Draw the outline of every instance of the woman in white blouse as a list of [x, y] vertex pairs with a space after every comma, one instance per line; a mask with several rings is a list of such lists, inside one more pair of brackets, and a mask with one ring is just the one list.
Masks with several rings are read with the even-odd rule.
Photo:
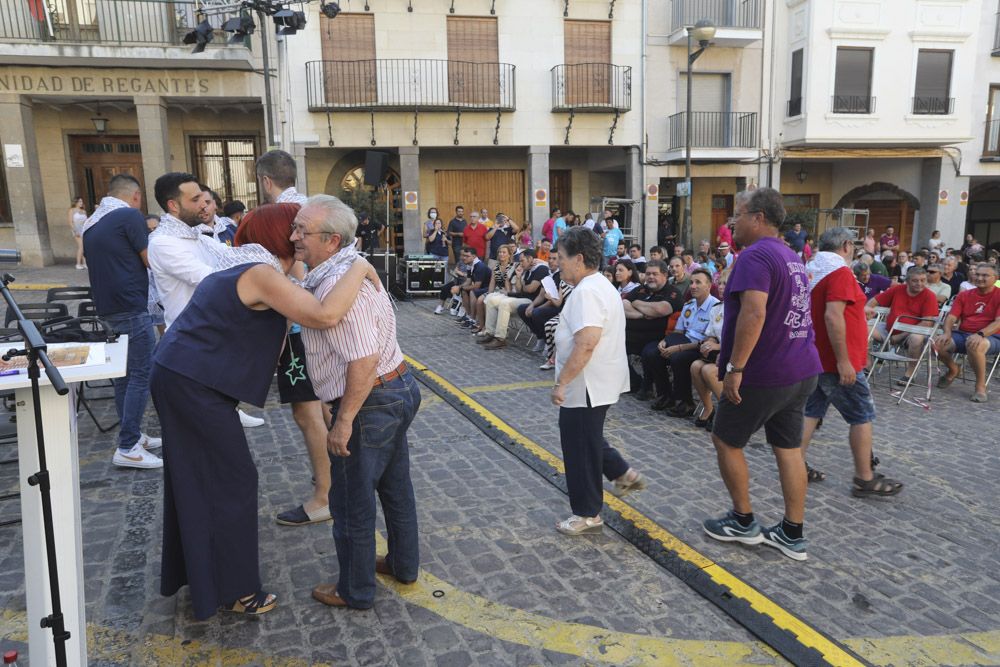
[[615, 284], [617, 285], [619, 294], [623, 297], [639, 286], [640, 281], [639, 274], [632, 261], [627, 259], [622, 259], [617, 262], [614, 267]]
[[600, 514], [603, 504], [602, 472], [620, 495], [645, 488], [645, 481], [604, 438], [603, 429], [607, 411], [630, 386], [625, 349], [625, 316], [621, 298], [617, 291], [599, 272], [602, 259], [602, 245], [600, 239], [585, 227], [571, 227], [560, 234], [558, 246], [559, 266], [562, 279], [574, 287], [563, 308], [555, 336], [556, 352], [556, 381], [551, 393], [552, 404], [559, 406], [559, 430], [572, 515], [555, 526], [559, 532], [570, 535], [602, 531], [603, 523]]

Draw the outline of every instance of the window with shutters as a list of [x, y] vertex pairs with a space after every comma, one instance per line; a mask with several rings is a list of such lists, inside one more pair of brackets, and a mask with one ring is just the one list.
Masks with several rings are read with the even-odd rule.
[[952, 69], [953, 51], [947, 50], [936, 50], [920, 49], [918, 55], [914, 96], [912, 110], [914, 114], [931, 114], [942, 115], [952, 113], [953, 109], [953, 100], [950, 96], [950, 88]]
[[611, 50], [611, 21], [564, 20], [564, 60], [566, 72], [565, 77], [565, 98], [568, 106], [606, 104], [610, 102], [612, 77]]
[[448, 70], [448, 84], [449, 100], [453, 103], [487, 105], [500, 105], [500, 80], [497, 23], [494, 17], [463, 17], [447, 16]]
[[804, 49], [793, 50], [791, 61], [790, 92], [788, 104], [787, 117], [801, 116], [802, 110], [803, 72]]
[[874, 50], [869, 48], [838, 47], [836, 57], [836, 66], [833, 103], [832, 108], [835, 113], [852, 113], [869, 114], [874, 112], [874, 99], [871, 94], [873, 59]]
[[361, 14], [340, 13], [335, 19], [320, 17], [320, 26], [324, 87], [327, 103], [343, 105], [354, 104], [373, 104], [377, 102], [378, 92], [376, 61], [374, 15], [369, 13]]

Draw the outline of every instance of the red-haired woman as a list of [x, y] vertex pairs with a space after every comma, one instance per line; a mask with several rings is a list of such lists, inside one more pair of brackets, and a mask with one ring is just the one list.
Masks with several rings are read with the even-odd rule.
[[185, 310], [175, 320], [158, 345], [151, 374], [151, 394], [160, 419], [164, 443], [164, 536], [161, 571], [161, 594], [171, 596], [183, 585], [189, 585], [194, 615], [201, 621], [222, 610], [258, 615], [274, 609], [277, 597], [262, 591], [258, 565], [257, 473], [235, 406], [240, 401], [263, 407], [290, 319], [309, 327], [326, 328], [337, 324], [352, 305], [363, 281], [373, 271], [365, 260], [358, 260], [322, 302], [286, 278], [295, 262], [289, 229], [300, 207], [296, 204], [273, 204], [257, 208], [244, 218], [236, 238], [237, 244], [261, 244], [233, 250], [233, 254], [249, 261], [212, 273], [201, 282]]

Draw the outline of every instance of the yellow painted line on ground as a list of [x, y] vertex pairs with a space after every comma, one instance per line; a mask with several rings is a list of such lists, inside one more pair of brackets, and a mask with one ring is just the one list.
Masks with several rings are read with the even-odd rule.
[[508, 391], [521, 389], [551, 387], [552, 385], [552, 379], [547, 380], [529, 381], [503, 384], [485, 385], [468, 387], [463, 390], [465, 393], [472, 394], [487, 392], [495, 392]]
[[53, 288], [65, 288], [69, 285], [61, 284], [31, 283], [20, 283], [14, 282], [9, 285], [8, 288], [13, 291], [17, 290], [28, 291], [46, 291]]
[[[760, 592], [697, 551], [627, 503], [605, 491], [604, 499], [610, 508], [617, 511], [681, 558], [701, 568], [714, 582], [731, 590], [734, 595], [745, 600], [757, 611], [768, 615], [777, 627], [789, 631], [804, 645], [816, 649], [830, 664], [838, 666], [861, 665], [855, 658], [807, 624]], [[459, 388], [408, 355], [407, 362], [440, 384], [463, 403], [477, 412], [493, 426], [514, 439], [537, 457], [547, 462], [561, 473], [565, 472], [562, 460], [541, 446], [522, 435]]]

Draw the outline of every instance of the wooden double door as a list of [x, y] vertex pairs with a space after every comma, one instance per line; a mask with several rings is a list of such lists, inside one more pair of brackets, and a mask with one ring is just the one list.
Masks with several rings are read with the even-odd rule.
[[525, 222], [525, 179], [523, 170], [436, 170], [435, 175], [436, 194], [435, 203], [446, 223], [454, 214], [454, 208], [459, 205], [464, 206], [467, 220], [471, 211], [486, 208], [491, 220], [495, 220], [498, 211], [521, 223]]
[[[101, 199], [106, 196], [111, 179], [117, 174], [129, 174], [138, 179], [145, 193], [141, 150], [139, 137], [126, 135], [104, 136], [70, 136], [70, 155], [73, 169], [74, 190], [71, 197], [83, 196], [87, 212], [92, 212]], [[144, 210], [147, 204], [144, 200]]]

